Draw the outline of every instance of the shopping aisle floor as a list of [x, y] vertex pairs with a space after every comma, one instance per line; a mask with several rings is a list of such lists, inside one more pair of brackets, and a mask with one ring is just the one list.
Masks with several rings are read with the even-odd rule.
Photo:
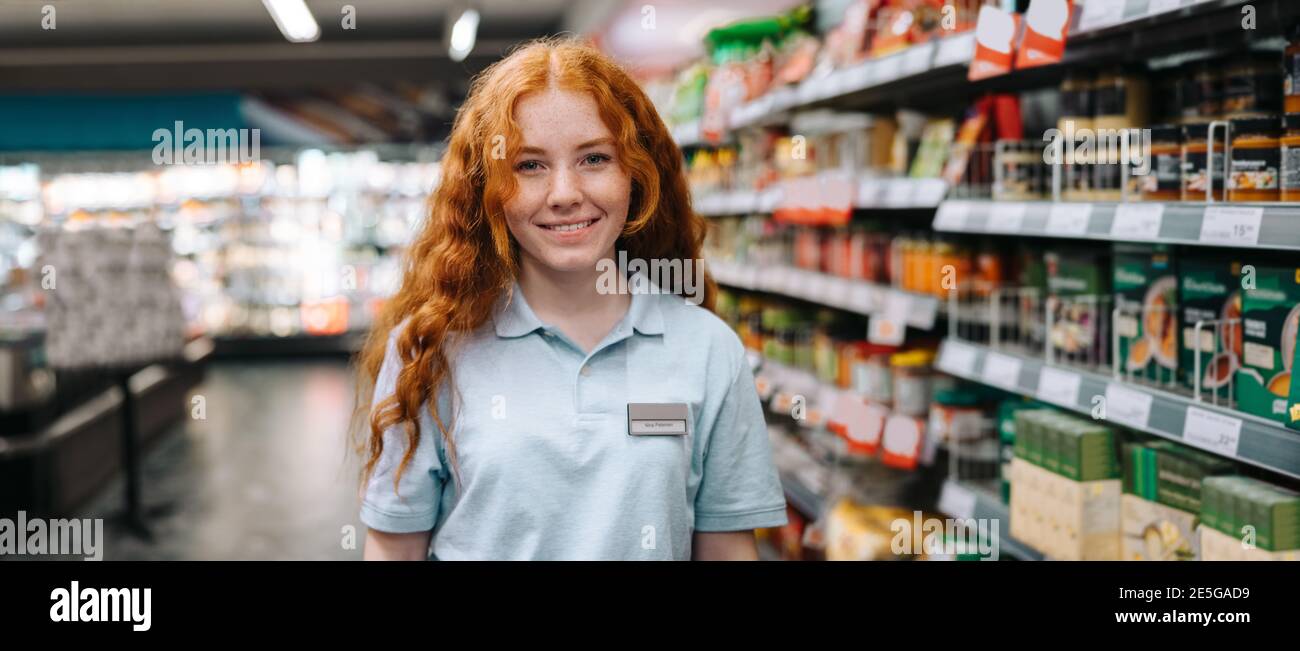
[[[357, 460], [346, 445], [346, 429], [353, 401], [354, 383], [344, 359], [331, 360], [224, 361], [210, 364], [205, 381], [191, 395], [202, 396], [207, 417], [178, 423], [160, 439], [144, 458], [142, 491], [146, 505], [162, 505], [170, 510], [151, 519], [155, 541], [147, 544], [105, 520], [105, 560], [289, 560], [360, 559], [364, 530], [357, 516]], [[90, 505], [82, 517], [108, 517], [121, 509], [123, 482], [118, 477]], [[346, 527], [352, 527], [354, 544], [349, 548]]]

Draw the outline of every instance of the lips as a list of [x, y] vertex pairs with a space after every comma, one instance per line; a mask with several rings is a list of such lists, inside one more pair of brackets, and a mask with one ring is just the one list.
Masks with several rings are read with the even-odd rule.
[[559, 233], [572, 233], [584, 231], [589, 228], [597, 222], [600, 218], [592, 218], [587, 220], [557, 224], [539, 224], [538, 226], [549, 231]]

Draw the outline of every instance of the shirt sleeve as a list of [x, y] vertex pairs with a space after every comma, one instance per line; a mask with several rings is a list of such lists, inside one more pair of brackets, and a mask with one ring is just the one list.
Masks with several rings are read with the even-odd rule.
[[[415, 453], [395, 490], [394, 481], [398, 466], [408, 447], [405, 426], [398, 423], [385, 431], [383, 451], [367, 484], [362, 501], [360, 516], [362, 522], [371, 529], [394, 533], [408, 533], [432, 530], [436, 524], [446, 476], [441, 458], [441, 434], [428, 415], [426, 403], [421, 410], [421, 432]], [[405, 324], [394, 329], [389, 338], [385, 357], [376, 380], [372, 408], [394, 392], [402, 363], [396, 348], [397, 335]]]
[[758, 528], [782, 526], [787, 523], [785, 498], [773, 457], [763, 411], [754, 383], [754, 375], [743, 355], [712, 426], [704, 454], [702, 478], [695, 502], [695, 530], [701, 532], [741, 531]]

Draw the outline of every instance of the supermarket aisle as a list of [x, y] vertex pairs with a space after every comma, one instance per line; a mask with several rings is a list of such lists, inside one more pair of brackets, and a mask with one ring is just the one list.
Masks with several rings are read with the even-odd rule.
[[[353, 395], [353, 382], [344, 359], [217, 362], [208, 369], [207, 379], [193, 394], [205, 398], [206, 419], [180, 422], [146, 455], [142, 485], [146, 504], [172, 507], [152, 520], [156, 541], [147, 545], [106, 522], [105, 560], [343, 560], [360, 558], [361, 543], [355, 491], [356, 460], [345, 456], [344, 438]], [[122, 482], [116, 479], [80, 517], [106, 517], [118, 511], [122, 498]], [[357, 542], [354, 550], [343, 549], [343, 526], [357, 526]]]

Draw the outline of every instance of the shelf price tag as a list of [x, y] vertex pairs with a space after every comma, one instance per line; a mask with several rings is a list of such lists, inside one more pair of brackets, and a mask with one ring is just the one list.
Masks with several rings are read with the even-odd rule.
[[1105, 419], [1138, 429], [1146, 429], [1149, 419], [1153, 398], [1151, 394], [1129, 388], [1117, 383], [1108, 383], [1105, 394]]
[[1019, 391], [1019, 377], [1022, 363], [1020, 359], [997, 353], [991, 352], [986, 355], [981, 377], [985, 383], [1015, 391]]
[[861, 314], [868, 314], [872, 312], [874, 307], [874, 300], [875, 292], [873, 287], [866, 283], [860, 281], [853, 284], [848, 297], [849, 309]]
[[911, 304], [910, 296], [900, 292], [890, 292], [885, 296], [883, 308], [870, 316], [868, 327], [868, 339], [870, 343], [876, 344], [897, 346], [903, 343], [905, 335], [907, 319]]
[[895, 179], [888, 182], [886, 188], [884, 202], [886, 206], [893, 207], [907, 207], [910, 203], [914, 185], [909, 179]]
[[1081, 376], [1076, 373], [1048, 366], [1044, 366], [1041, 371], [1036, 396], [1042, 400], [1074, 409], [1078, 403], [1078, 395], [1080, 390]]
[[934, 230], [941, 231], [960, 231], [965, 230], [967, 220], [971, 207], [969, 202], [963, 201], [943, 201], [938, 210], [933, 225]]
[[973, 29], [963, 34], [942, 38], [939, 44], [934, 61], [934, 68], [957, 64], [963, 64], [967, 62], [973, 57], [975, 48], [975, 35]]
[[1051, 235], [1062, 236], [1074, 236], [1086, 234], [1093, 206], [1087, 203], [1054, 203], [1051, 208], [1046, 227], [1046, 232]]
[[1026, 203], [996, 202], [992, 204], [988, 220], [987, 230], [991, 232], [1015, 233], [1020, 232], [1027, 207]]
[[924, 44], [912, 46], [902, 54], [903, 60], [901, 66], [902, 74], [906, 76], [910, 76], [919, 74], [929, 69], [931, 60], [934, 53], [934, 43], [931, 41]]
[[1252, 207], [1206, 206], [1199, 238], [1201, 242], [1218, 244], [1244, 246], [1252, 246], [1257, 245], [1264, 208]]
[[955, 376], [964, 377], [973, 377], [977, 354], [975, 349], [968, 345], [951, 340], [946, 340], [943, 345], [941, 357], [938, 361], [938, 366], [940, 370]]
[[1181, 8], [1183, 4], [1183, 0], [1150, 0], [1147, 13], [1148, 16], [1166, 12]]
[[877, 60], [874, 72], [873, 85], [878, 85], [890, 82], [900, 77], [901, 73], [901, 63], [903, 54], [895, 54], [883, 57]]
[[1141, 204], [1121, 204], [1117, 206], [1110, 233], [1112, 237], [1125, 240], [1153, 240], [1158, 238], [1163, 216], [1164, 204]]
[[923, 207], [933, 207], [939, 205], [947, 191], [947, 185], [945, 181], [941, 179], [928, 178], [930, 179], [922, 179], [917, 182], [917, 186], [913, 203], [918, 206]]
[[1188, 406], [1183, 431], [1183, 439], [1190, 444], [1230, 457], [1236, 458], [1242, 425], [1242, 421], [1238, 418], [1192, 406]]
[[1122, 21], [1127, 0], [1088, 0], [1083, 9], [1078, 28], [1080, 32], [1104, 27], [1118, 23]]
[[945, 482], [942, 487], [938, 505], [939, 510], [955, 518], [964, 519], [974, 518], [976, 497], [974, 492], [950, 480]]

